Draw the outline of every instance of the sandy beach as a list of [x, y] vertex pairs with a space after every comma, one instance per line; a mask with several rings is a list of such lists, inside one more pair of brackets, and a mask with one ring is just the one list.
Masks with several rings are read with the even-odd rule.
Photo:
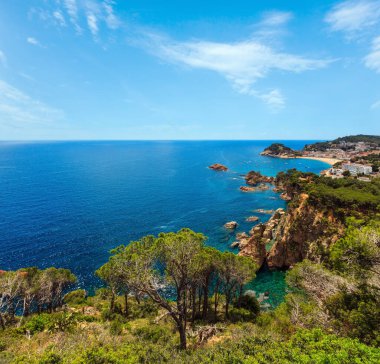
[[304, 156], [300, 157], [295, 157], [298, 158], [305, 159], [309, 159], [321, 161], [327, 163], [331, 165], [334, 165], [335, 163], [342, 162], [342, 160], [340, 159], [333, 158], [315, 157], [309, 157]]

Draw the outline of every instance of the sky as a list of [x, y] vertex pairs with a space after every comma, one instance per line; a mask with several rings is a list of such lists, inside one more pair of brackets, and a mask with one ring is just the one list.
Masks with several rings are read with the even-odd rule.
[[15, 140], [186, 139], [326, 139], [355, 134], [380, 134], [380, 0], [330, 1], [279, 0], [275, 1], [177, 0], [0, 0], [0, 140]]

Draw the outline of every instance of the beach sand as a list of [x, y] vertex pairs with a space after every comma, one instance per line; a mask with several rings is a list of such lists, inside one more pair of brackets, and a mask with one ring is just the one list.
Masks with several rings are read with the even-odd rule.
[[304, 156], [306, 157], [298, 157], [296, 158], [304, 159], [308, 159], [321, 161], [327, 163], [331, 165], [334, 165], [335, 163], [342, 162], [342, 160], [340, 159], [333, 158], [315, 157], [308, 157]]

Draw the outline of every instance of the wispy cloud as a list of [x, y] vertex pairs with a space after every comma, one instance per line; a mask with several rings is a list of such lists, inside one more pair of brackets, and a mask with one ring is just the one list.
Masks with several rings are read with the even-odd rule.
[[7, 65], [7, 60], [5, 55], [4, 52], [3, 53], [0, 49], [0, 64], [4, 67], [8, 66]]
[[27, 37], [26, 41], [30, 44], [33, 45], [42, 47], [41, 43], [35, 38], [33, 37]]
[[362, 32], [372, 27], [380, 22], [380, 0], [348, 0], [340, 3], [333, 7], [331, 11], [327, 13], [325, 20], [333, 31], [340, 31], [345, 33], [348, 38], [353, 38]]
[[364, 59], [365, 65], [369, 68], [373, 70], [378, 73], [380, 73], [380, 36], [379, 36], [373, 40], [372, 45], [371, 51]]
[[97, 21], [98, 21], [94, 13], [90, 12], [88, 12], [87, 15], [87, 20], [88, 26], [91, 32], [94, 37], [97, 35], [99, 29], [98, 28]]
[[64, 16], [61, 11], [57, 10], [53, 11], [53, 17], [61, 27], [65, 27], [66, 25], [66, 21]]
[[371, 107], [372, 110], [379, 109], [380, 109], [380, 100], [378, 100], [372, 104]]
[[39, 101], [34, 99], [28, 95], [4, 81], [0, 80], [0, 124], [16, 127], [21, 127], [26, 124], [49, 124], [64, 119], [64, 113], [60, 110], [51, 107]]
[[290, 12], [274, 11], [270, 11], [272, 12], [265, 12], [262, 20], [259, 24], [261, 26], [271, 26], [271, 27], [275, 26], [279, 26], [287, 24], [289, 21], [293, 19], [293, 14]]
[[107, 24], [107, 26], [111, 29], [117, 29], [121, 24], [119, 18], [115, 15], [113, 7], [114, 3], [112, 0], [105, 0], [102, 5], [105, 11], [105, 20]]
[[285, 101], [279, 90], [275, 89], [267, 93], [258, 92], [253, 86], [258, 80], [267, 77], [272, 71], [279, 71], [295, 73], [319, 69], [327, 66], [332, 60], [320, 59], [314, 59], [294, 54], [278, 51], [266, 44], [254, 39], [233, 43], [226, 43], [206, 41], [202, 40], [183, 42], [176, 41], [164, 36], [153, 33], [145, 33], [145, 38], [140, 42], [141, 46], [156, 56], [166, 61], [187, 66], [192, 68], [205, 69], [216, 72], [225, 77], [239, 93], [255, 96], [261, 99], [270, 105], [280, 107], [284, 106]]
[[78, 22], [78, 6], [76, 0], [64, 0], [64, 6], [71, 22], [74, 26], [77, 32], [80, 33], [82, 30]]
[[105, 24], [108, 29], [114, 30], [120, 27], [121, 23], [114, 10], [114, 2], [111, 0], [88, 0], [84, 1], [72, 0], [63, 0], [63, 8], [54, 12], [53, 14], [54, 18], [58, 21], [61, 26], [65, 26], [66, 24], [63, 12], [65, 13], [78, 34], [81, 34], [86, 26], [96, 40], [100, 30], [101, 23]]

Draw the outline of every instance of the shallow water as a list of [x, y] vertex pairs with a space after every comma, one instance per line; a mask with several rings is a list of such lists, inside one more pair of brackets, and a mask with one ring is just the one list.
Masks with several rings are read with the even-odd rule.
[[[0, 143], [0, 269], [15, 269], [27, 266], [47, 267], [52, 266], [70, 268], [78, 276], [80, 287], [91, 288], [98, 284], [93, 272], [108, 259], [109, 250], [120, 244], [125, 244], [147, 234], [157, 234], [162, 231], [172, 231], [187, 227], [207, 235], [209, 244], [221, 250], [229, 250], [235, 235], [222, 228], [225, 221], [236, 220], [239, 224], [237, 231], [248, 231], [255, 223], [245, 223], [245, 218], [254, 214], [255, 209], [275, 209], [286, 205], [273, 191], [242, 193], [238, 188], [245, 183], [241, 175], [253, 170], [273, 176], [280, 171], [293, 168], [317, 173], [328, 166], [323, 162], [302, 159], [288, 160], [263, 157], [258, 154], [272, 142], [266, 141], [108, 141], [96, 142]], [[269, 290], [271, 303], [275, 305], [280, 302], [285, 291], [284, 273], [262, 270], [253, 283], [253, 288], [260, 292]], [[230, 169], [226, 173], [212, 171], [206, 167], [217, 162], [227, 165]], [[287, 141], [287, 145], [294, 148], [301, 148], [312, 141]], [[268, 219], [270, 215], [258, 214], [262, 223]]]

